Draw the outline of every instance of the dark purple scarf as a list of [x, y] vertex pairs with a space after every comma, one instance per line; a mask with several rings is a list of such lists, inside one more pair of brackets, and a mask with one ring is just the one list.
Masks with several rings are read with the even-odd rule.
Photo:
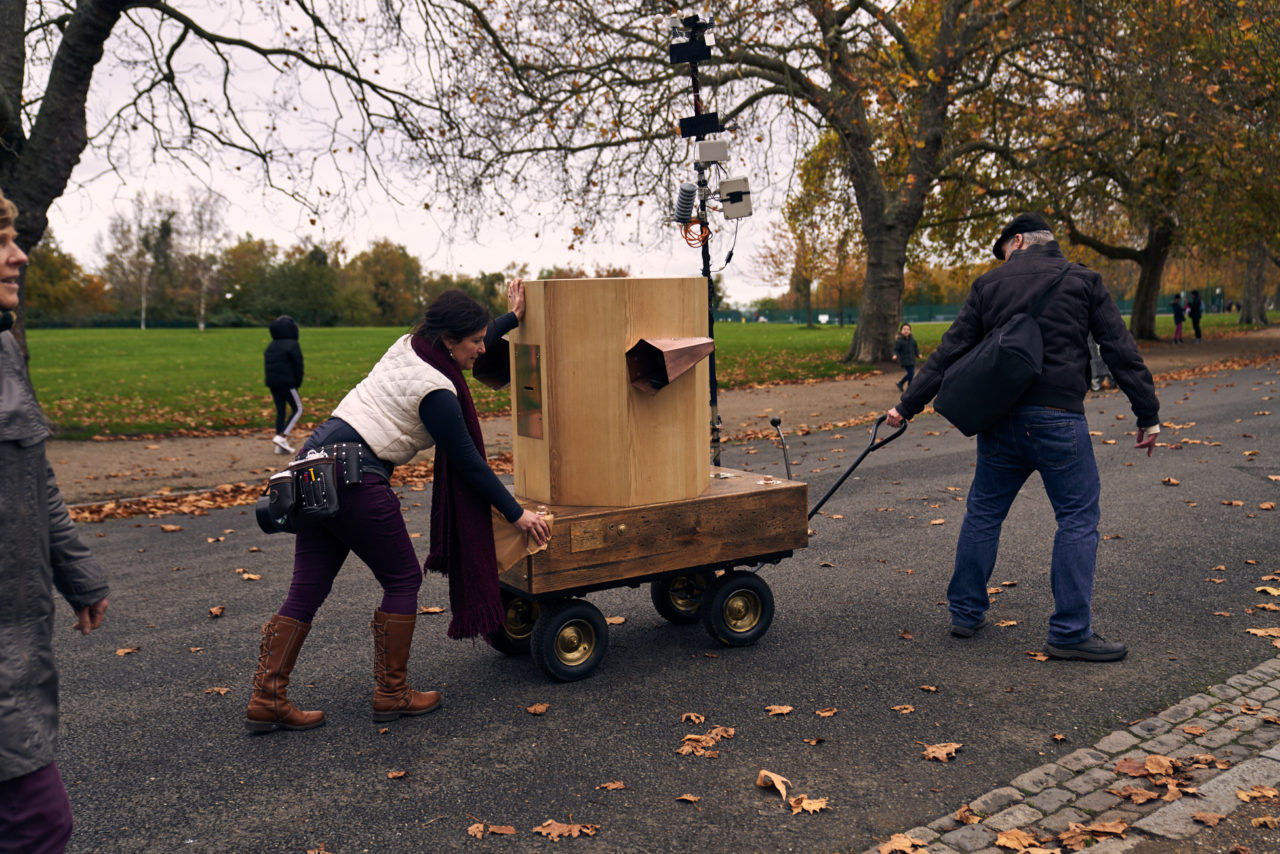
[[[463, 477], [453, 472], [448, 457], [436, 447], [430, 521], [430, 551], [423, 570], [433, 570], [448, 576], [452, 619], [447, 632], [450, 638], [475, 637], [495, 630], [503, 625], [506, 615], [500, 597], [490, 505]], [[487, 458], [477, 413], [465, 377], [443, 344], [433, 345], [416, 336], [411, 339], [414, 352], [442, 373], [453, 383], [468, 431], [482, 458]]]

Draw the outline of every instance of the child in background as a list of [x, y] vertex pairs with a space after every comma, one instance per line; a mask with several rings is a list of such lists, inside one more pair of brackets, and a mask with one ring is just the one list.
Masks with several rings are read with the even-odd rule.
[[[303, 379], [303, 358], [299, 343], [299, 329], [297, 324], [289, 315], [281, 315], [270, 324], [269, 329], [272, 339], [264, 353], [265, 383], [269, 388], [276, 408], [274, 445], [276, 454], [295, 454], [295, 449], [289, 445], [287, 436], [297, 423], [303, 411], [298, 391]], [[293, 415], [286, 415], [290, 408]]]
[[1183, 343], [1183, 336], [1182, 331], [1185, 318], [1185, 309], [1180, 296], [1175, 296], [1171, 304], [1171, 308], [1175, 329], [1173, 339], [1174, 343]]
[[913, 337], [910, 324], [902, 324], [899, 336], [895, 339], [893, 358], [906, 372], [904, 377], [895, 384], [900, 391], [913, 380], [915, 371], [915, 363], [919, 356], [918, 344]]

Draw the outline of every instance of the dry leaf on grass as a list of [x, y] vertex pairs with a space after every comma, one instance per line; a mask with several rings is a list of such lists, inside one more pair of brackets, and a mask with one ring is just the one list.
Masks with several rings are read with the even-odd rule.
[[541, 825], [534, 828], [533, 832], [543, 835], [554, 841], [567, 837], [578, 837], [579, 835], [594, 836], [599, 829], [598, 825], [572, 823], [572, 816], [569, 823], [562, 823], [549, 819]]
[[949, 743], [929, 744], [918, 741], [915, 743], [923, 745], [926, 748], [921, 755], [928, 760], [937, 760], [945, 763], [955, 756], [956, 751], [964, 745], [960, 743]]
[[827, 798], [821, 798], [813, 799], [803, 794], [789, 800], [793, 815], [803, 811], [810, 813], [814, 813], [827, 808]]
[[537, 703], [525, 708], [527, 712], [532, 715], [543, 715], [549, 708], [549, 704], [545, 703]]
[[791, 784], [790, 780], [765, 769], [761, 769], [758, 774], [756, 781], [758, 787], [769, 789], [770, 788], [776, 789], [784, 800], [787, 798], [787, 786]]

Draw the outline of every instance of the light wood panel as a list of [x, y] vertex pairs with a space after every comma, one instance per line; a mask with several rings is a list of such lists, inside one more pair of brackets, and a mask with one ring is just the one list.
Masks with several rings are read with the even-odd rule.
[[[691, 337], [706, 334], [706, 282], [698, 278], [548, 280], [526, 282], [526, 318], [510, 337], [513, 344], [540, 348], [543, 436], [539, 438], [514, 431], [514, 468], [517, 493], [539, 503], [623, 507], [697, 497], [709, 477], [709, 370], [705, 361], [652, 396], [633, 388], [628, 381], [625, 351], [641, 338]], [[521, 415], [517, 398], [514, 414], [517, 424]]]

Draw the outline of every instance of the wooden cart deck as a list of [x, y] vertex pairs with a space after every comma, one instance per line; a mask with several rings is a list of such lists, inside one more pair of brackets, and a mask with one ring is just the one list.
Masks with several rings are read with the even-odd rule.
[[[623, 585], [630, 580], [683, 569], [710, 568], [756, 562], [761, 557], [785, 554], [808, 545], [807, 484], [724, 468], [712, 468], [708, 487], [697, 498], [625, 507], [547, 506], [554, 517], [553, 535], [547, 548], [525, 558], [501, 574], [501, 580], [511, 588], [533, 597], [559, 592]], [[536, 504], [517, 497], [527, 507]]]

